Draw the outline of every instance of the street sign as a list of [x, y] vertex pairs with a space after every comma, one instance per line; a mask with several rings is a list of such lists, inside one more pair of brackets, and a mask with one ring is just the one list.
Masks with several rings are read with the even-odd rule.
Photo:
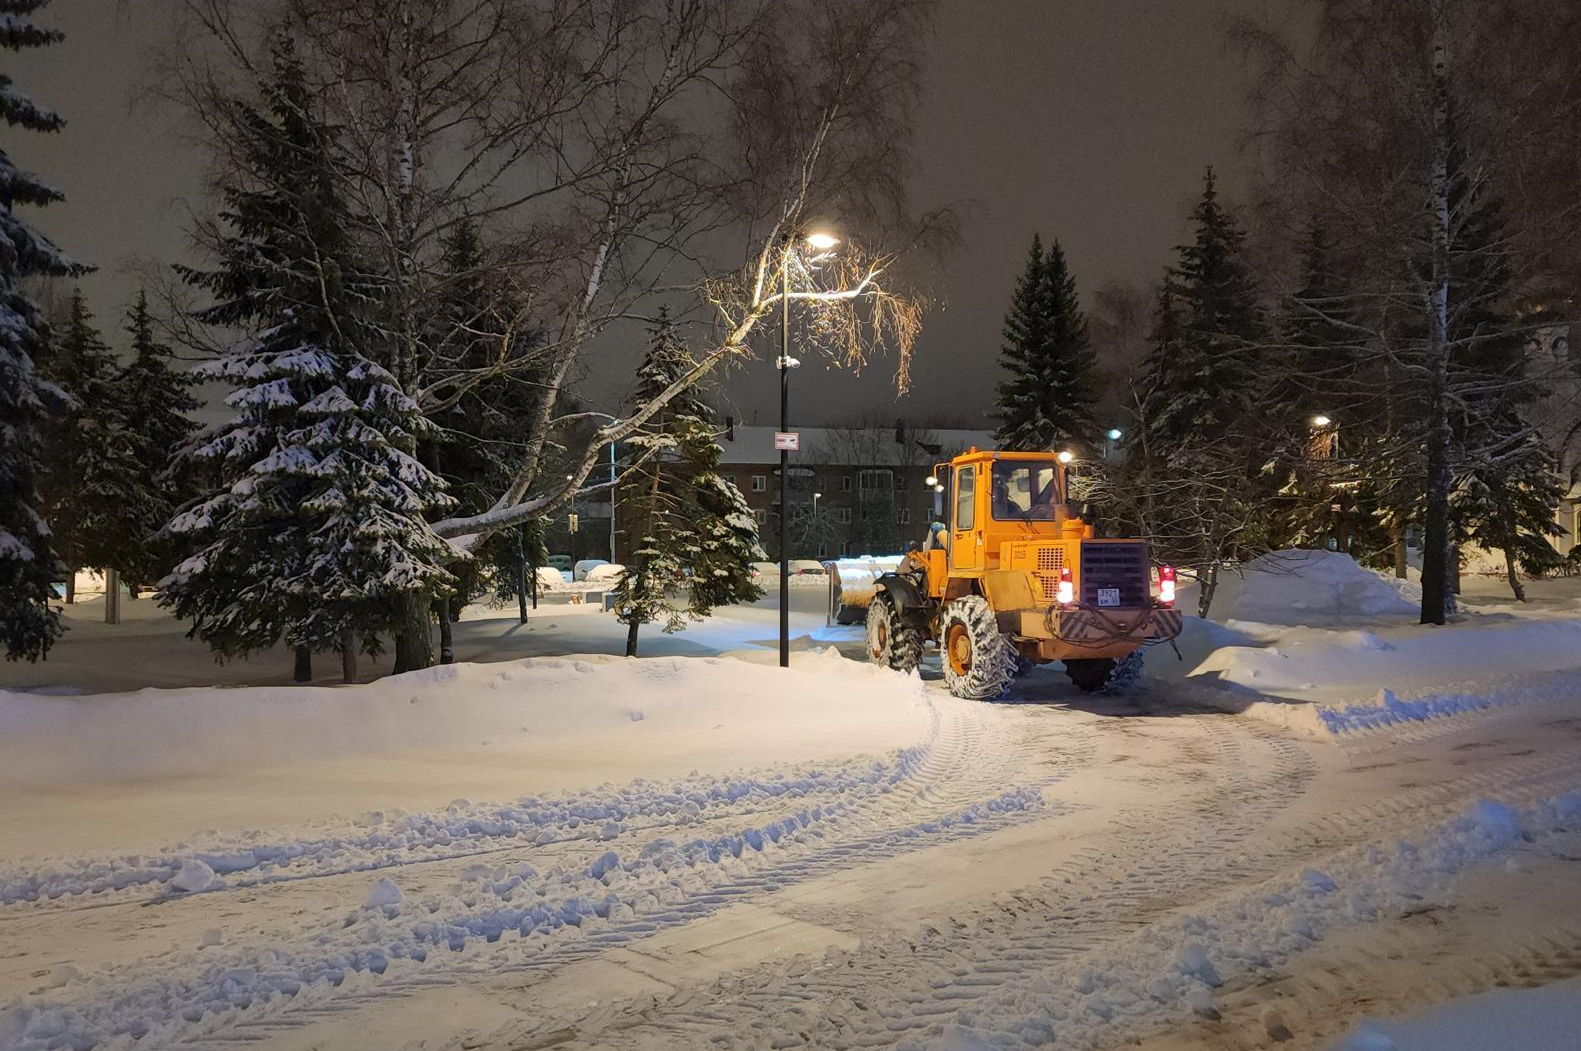
[[774, 438], [774, 446], [777, 451], [799, 451], [799, 432], [776, 432]]

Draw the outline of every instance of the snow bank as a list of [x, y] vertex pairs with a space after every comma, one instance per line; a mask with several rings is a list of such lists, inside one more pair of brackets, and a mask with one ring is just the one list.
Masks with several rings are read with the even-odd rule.
[[[1336, 620], [1379, 619], [1416, 616], [1419, 611], [1420, 585], [1390, 577], [1359, 566], [1349, 555], [1325, 551], [1291, 549], [1269, 553], [1247, 564], [1242, 572], [1222, 575], [1209, 615], [1219, 621], [1239, 620], [1275, 624], [1320, 624]], [[1182, 586], [1180, 607], [1193, 610], [1198, 596], [1195, 586]]]
[[[302, 824], [376, 808], [440, 806], [464, 793], [487, 799], [515, 799], [526, 793], [571, 791], [638, 778], [674, 777], [886, 754], [913, 745], [929, 732], [933, 702], [921, 681], [827, 654], [797, 654], [790, 670], [719, 658], [546, 659], [439, 667], [352, 687], [143, 690], [135, 693], [63, 696], [0, 692], [0, 796], [15, 804], [0, 810], [0, 856], [136, 847], [141, 827], [169, 831], [172, 813], [189, 829]], [[302, 777], [297, 771], [327, 767], [334, 777]], [[137, 792], [117, 792], [110, 784], [136, 780]], [[72, 821], [54, 820], [52, 813], [76, 806]]]

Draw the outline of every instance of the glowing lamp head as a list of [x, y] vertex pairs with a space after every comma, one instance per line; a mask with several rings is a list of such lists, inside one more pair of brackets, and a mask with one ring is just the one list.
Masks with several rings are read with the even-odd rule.
[[1176, 572], [1173, 566], [1164, 565], [1159, 568], [1159, 592], [1158, 601], [1160, 606], [1172, 606], [1176, 599]]
[[1319, 414], [1312, 417], [1311, 422], [1312, 426], [1319, 428], [1324, 428], [1330, 426], [1333, 420], [1328, 416], [1323, 414]]
[[939, 480], [936, 475], [930, 474], [925, 480], [925, 484], [931, 487], [939, 486]]
[[1112, 441], [1119, 441], [1123, 436], [1123, 432], [1118, 428], [1111, 428], [1106, 433], [1106, 437]]
[[1057, 458], [1060, 463], [1068, 465], [1075, 459], [1074, 454], [1068, 450], [1063, 450], [1057, 454]]
[[818, 231], [806, 235], [805, 240], [808, 246], [819, 251], [827, 251], [837, 246], [841, 243], [839, 239], [827, 232]]
[[1073, 576], [1070, 568], [1066, 567], [1061, 569], [1055, 597], [1056, 603], [1063, 606], [1073, 605], [1075, 600]]
[[945, 487], [941, 484], [935, 484], [934, 489], [935, 493], [944, 493]]

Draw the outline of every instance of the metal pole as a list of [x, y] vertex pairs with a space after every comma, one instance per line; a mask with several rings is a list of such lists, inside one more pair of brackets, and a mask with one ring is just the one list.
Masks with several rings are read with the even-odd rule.
[[611, 514], [610, 523], [610, 559], [611, 563], [617, 563], [616, 552], [616, 491], [615, 484], [617, 475], [616, 464], [616, 442], [612, 439], [610, 443], [610, 510]]
[[[788, 520], [789, 511], [788, 494], [788, 450], [780, 448], [780, 507], [779, 536], [780, 558], [779, 633], [779, 667], [788, 667], [790, 654], [789, 639]], [[789, 432], [788, 413], [789, 336], [788, 264], [790, 248], [787, 244], [782, 261], [782, 331], [780, 369], [780, 432]]]

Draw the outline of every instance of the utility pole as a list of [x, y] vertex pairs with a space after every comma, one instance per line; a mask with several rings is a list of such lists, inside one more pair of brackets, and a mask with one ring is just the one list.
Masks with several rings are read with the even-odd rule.
[[[789, 667], [789, 621], [788, 524], [789, 510], [788, 487], [788, 449], [782, 444], [779, 452], [780, 496], [779, 535], [780, 573], [779, 616], [779, 667]], [[788, 380], [791, 360], [789, 350], [789, 260], [794, 242], [787, 244], [781, 266], [782, 288], [782, 320], [780, 370], [780, 432], [789, 434], [788, 411]]]

